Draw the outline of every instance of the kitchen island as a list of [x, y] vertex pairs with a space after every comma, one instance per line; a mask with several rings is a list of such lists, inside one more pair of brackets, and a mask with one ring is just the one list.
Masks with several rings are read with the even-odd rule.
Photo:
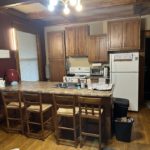
[[[78, 97], [79, 96], [96, 97], [98, 97], [102, 99], [102, 103], [104, 111], [104, 122], [103, 124], [105, 132], [104, 137], [105, 140], [107, 140], [111, 138], [111, 132], [112, 132], [111, 128], [112, 116], [112, 90], [108, 91], [98, 91], [86, 89], [87, 88], [82, 89], [78, 89], [62, 88], [58, 88], [57, 86], [58, 82], [48, 82], [40, 81], [37, 81], [33, 82], [21, 82], [17, 85], [13, 86], [8, 86], [0, 88], [0, 91], [6, 90], [9, 91], [18, 91], [22, 92], [26, 91], [35, 92], [39, 92], [44, 94], [48, 94], [52, 95], [57, 94], [74, 95]], [[51, 95], [50, 97], [50, 101], [52, 102]]]

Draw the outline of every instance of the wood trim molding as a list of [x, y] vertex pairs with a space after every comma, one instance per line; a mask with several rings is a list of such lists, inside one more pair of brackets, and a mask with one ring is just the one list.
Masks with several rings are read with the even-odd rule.
[[42, 81], [43, 79], [43, 77], [42, 72], [45, 70], [42, 70], [43, 63], [41, 62], [43, 62], [42, 59], [41, 49], [40, 46], [41, 48], [40, 43], [39, 35], [37, 34], [36, 33], [36, 37], [37, 49], [37, 53], [38, 57], [37, 55], [38, 59], [38, 66], [39, 76], [39, 80]]
[[35, 25], [33, 27], [33, 24], [29, 22], [30, 23], [25, 22], [21, 22], [15, 21], [12, 23], [14, 28], [20, 31], [21, 31], [29, 33], [37, 34], [38, 29], [37, 29]]

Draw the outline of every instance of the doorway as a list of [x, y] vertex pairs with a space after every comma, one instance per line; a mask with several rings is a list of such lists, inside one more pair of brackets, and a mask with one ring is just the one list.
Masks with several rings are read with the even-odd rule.
[[145, 46], [144, 45], [145, 49], [144, 47], [145, 51], [145, 58], [144, 73], [144, 98], [145, 100], [150, 102], [150, 31], [148, 35], [147, 33], [145, 36], [144, 44]]
[[39, 74], [38, 57], [38, 51], [36, 38], [36, 34], [30, 33], [25, 32], [17, 30], [16, 32], [17, 44], [18, 53], [19, 61], [19, 67], [20, 77], [21, 81], [39, 81]]

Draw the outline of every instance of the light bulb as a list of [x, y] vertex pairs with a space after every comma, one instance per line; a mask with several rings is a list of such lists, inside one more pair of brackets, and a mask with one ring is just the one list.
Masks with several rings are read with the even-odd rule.
[[58, 0], [49, 0], [50, 5], [55, 6], [58, 4]]
[[68, 15], [70, 13], [70, 9], [69, 9], [67, 4], [65, 4], [65, 7], [63, 11], [65, 15]]
[[76, 7], [76, 11], [80, 12], [80, 10], [81, 12], [83, 8], [80, 2], [80, 0], [78, 0]]
[[48, 5], [48, 10], [52, 12], [56, 9], [55, 8], [53, 5]]
[[76, 7], [76, 11], [80, 12], [80, 10], [81, 12], [83, 8], [81, 4], [78, 4]]
[[69, 2], [71, 6], [75, 6], [77, 4], [77, 0], [69, 0]]

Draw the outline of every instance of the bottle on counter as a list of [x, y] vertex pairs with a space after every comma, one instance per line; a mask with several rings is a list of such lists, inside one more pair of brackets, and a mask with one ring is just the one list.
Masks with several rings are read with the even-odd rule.
[[0, 87], [5, 87], [5, 79], [4, 81], [1, 77], [0, 79]]

